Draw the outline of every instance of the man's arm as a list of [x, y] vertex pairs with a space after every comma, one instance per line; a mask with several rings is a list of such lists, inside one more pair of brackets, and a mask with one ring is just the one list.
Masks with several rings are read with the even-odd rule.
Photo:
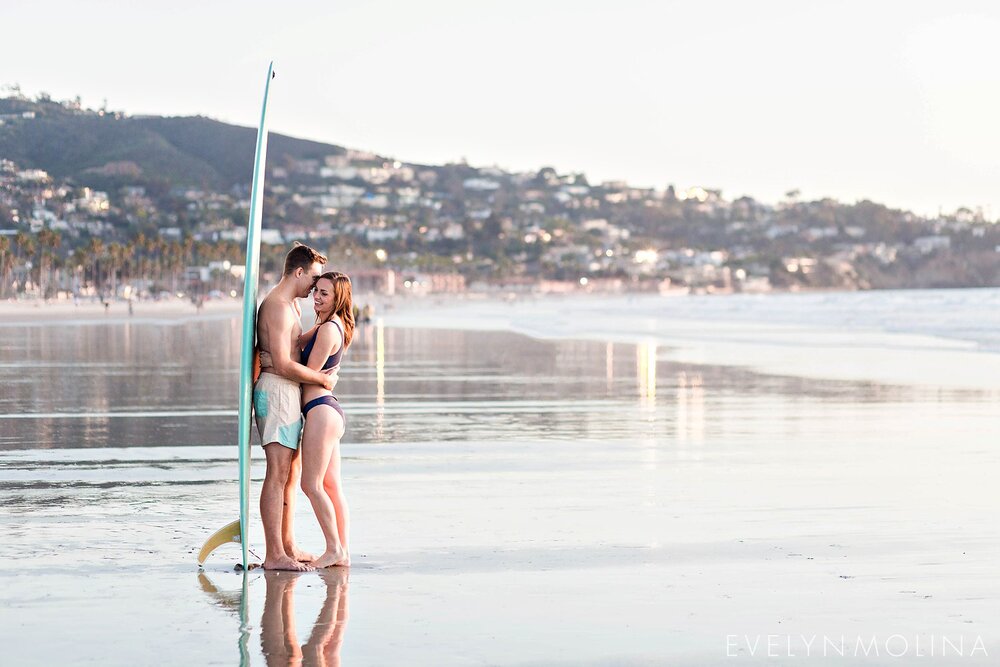
[[261, 315], [268, 318], [267, 336], [268, 350], [270, 351], [272, 367], [277, 374], [299, 383], [319, 385], [331, 390], [334, 381], [329, 375], [309, 368], [293, 360], [291, 356], [291, 335], [294, 322], [288, 308], [280, 307], [276, 309], [270, 309]]
[[[298, 338], [296, 345], [300, 348], [304, 347], [305, 343], [313, 337], [317, 333], [317, 329], [321, 326], [319, 324], [315, 324], [308, 330], [302, 333]], [[306, 365], [312, 367], [308, 363]]]

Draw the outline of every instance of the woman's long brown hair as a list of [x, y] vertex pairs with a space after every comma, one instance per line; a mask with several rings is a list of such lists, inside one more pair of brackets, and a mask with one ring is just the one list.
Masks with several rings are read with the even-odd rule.
[[333, 298], [334, 306], [330, 317], [322, 323], [330, 321], [334, 315], [338, 316], [344, 324], [344, 348], [348, 347], [352, 340], [355, 327], [355, 321], [353, 313], [353, 305], [351, 281], [347, 275], [339, 272], [328, 272], [321, 275], [316, 282], [325, 279], [331, 281], [333, 285]]

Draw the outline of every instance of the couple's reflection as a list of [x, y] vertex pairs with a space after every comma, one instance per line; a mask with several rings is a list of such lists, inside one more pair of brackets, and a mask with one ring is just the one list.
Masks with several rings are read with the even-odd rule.
[[[261, 621], [261, 646], [267, 665], [340, 665], [340, 653], [348, 616], [348, 569], [337, 567], [306, 574], [275, 571], [265, 571], [266, 596]], [[303, 577], [313, 578], [318, 574], [325, 587], [325, 599], [306, 642], [300, 645], [295, 622], [295, 588]]]

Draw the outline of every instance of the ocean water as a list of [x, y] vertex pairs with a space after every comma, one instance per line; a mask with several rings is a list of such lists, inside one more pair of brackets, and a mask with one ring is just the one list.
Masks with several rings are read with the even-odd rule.
[[[906, 644], [904, 657], [948, 664], [962, 644], [961, 664], [992, 664], [1000, 651], [1000, 578], [994, 573], [1000, 550], [995, 521], [1000, 395], [968, 359], [987, 366], [995, 353], [979, 305], [997, 297], [994, 291], [704, 298], [613, 298], [448, 304], [429, 301], [379, 308], [379, 320], [358, 333], [336, 389], [349, 418], [343, 446], [345, 484], [353, 515], [351, 572], [293, 574], [233, 571], [239, 549], [225, 546], [199, 572], [194, 556], [209, 533], [236, 517], [235, 393], [239, 323], [230, 316], [76, 322], [63, 321], [0, 327], [0, 610], [5, 664], [323, 664], [650, 664], [759, 664], [806, 653], [799, 636], [847, 642], [840, 663], [886, 662]], [[322, 540], [306, 501], [299, 497], [295, 527], [302, 546], [318, 550]], [[855, 654], [859, 637], [881, 642], [878, 656]], [[254, 499], [264, 472], [259, 449], [252, 465]], [[263, 536], [255, 518], [250, 536], [253, 553], [262, 554]], [[920, 318], [921, 304], [937, 303], [936, 326]], [[779, 637], [779, 656], [764, 654], [769, 635]], [[905, 355], [909, 364], [885, 365], [892, 355]], [[761, 352], [780, 350], [783, 367]]]
[[770, 374], [823, 379], [839, 379], [925, 387], [995, 391], [1000, 389], [1000, 289], [989, 289], [714, 295], [661, 297], [649, 295], [528, 298], [452, 302], [439, 298], [432, 310], [405, 304], [389, 318], [399, 325], [514, 331], [538, 338], [598, 340], [655, 344], [662, 360], [740, 366]]

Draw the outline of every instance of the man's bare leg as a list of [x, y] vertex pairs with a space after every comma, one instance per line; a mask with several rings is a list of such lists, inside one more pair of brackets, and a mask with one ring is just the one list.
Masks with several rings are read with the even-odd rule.
[[294, 560], [308, 563], [316, 559], [314, 555], [298, 549], [294, 535], [294, 510], [298, 484], [301, 477], [301, 449], [297, 449], [293, 454], [289, 476], [284, 489], [284, 500], [282, 522], [282, 541], [285, 553]]
[[265, 535], [265, 559], [263, 565], [265, 569], [303, 571], [313, 570], [310, 566], [299, 562], [289, 556], [285, 551], [282, 537], [285, 493], [285, 486], [289, 478], [294, 451], [277, 443], [270, 443], [264, 447], [266, 458], [266, 471], [261, 493], [260, 504], [261, 517]]
[[302, 654], [296, 632], [294, 606], [294, 588], [299, 578], [298, 574], [275, 572], [264, 572], [266, 592], [263, 611], [261, 619], [261, 648], [267, 663], [284, 665], [301, 664]]

